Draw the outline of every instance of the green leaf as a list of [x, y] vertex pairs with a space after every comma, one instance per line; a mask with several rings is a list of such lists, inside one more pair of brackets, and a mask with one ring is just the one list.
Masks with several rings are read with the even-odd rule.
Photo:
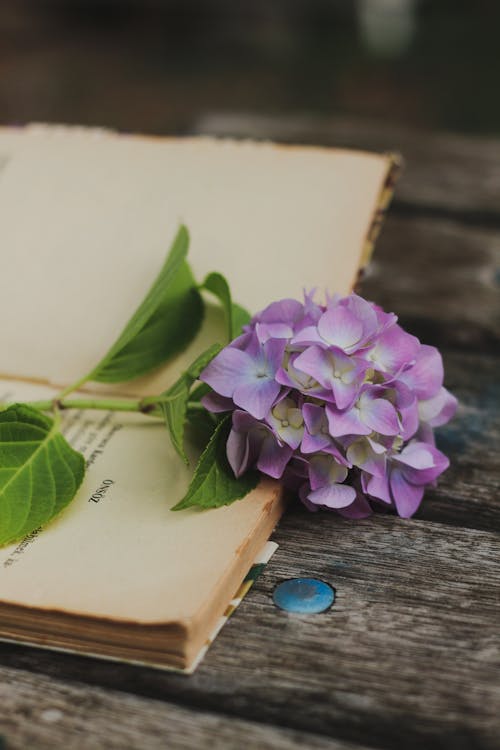
[[240, 334], [242, 328], [251, 318], [250, 314], [238, 304], [232, 302], [231, 294], [228, 282], [223, 275], [217, 272], [211, 272], [205, 279], [201, 287], [215, 295], [221, 303], [224, 311], [227, 324], [228, 336], [228, 341], [231, 341]]
[[220, 345], [214, 344], [201, 354], [169, 389], [162, 394], [159, 404], [169, 430], [172, 443], [176, 451], [187, 465], [188, 461], [184, 446], [184, 435], [190, 388], [202, 371], [221, 349]]
[[113, 383], [122, 382], [143, 375], [186, 348], [199, 330], [203, 317], [203, 302], [186, 259], [189, 242], [189, 236], [186, 228], [181, 226], [175, 238], [165, 262], [156, 280], [143, 301], [127, 324], [115, 343], [86, 379], [100, 382]]
[[0, 546], [15, 541], [50, 521], [73, 499], [83, 479], [85, 468], [84, 458], [81, 454], [73, 450], [59, 431], [58, 422], [27, 405], [15, 404], [0, 413]]
[[206, 509], [219, 507], [230, 504], [246, 495], [258, 485], [259, 475], [257, 471], [249, 471], [239, 478], [235, 478], [226, 456], [226, 445], [231, 423], [231, 418], [228, 414], [217, 426], [207, 446], [201, 456], [198, 463], [186, 495], [172, 510], [178, 511], [196, 506]]
[[176, 451], [187, 465], [189, 461], [184, 446], [184, 434], [188, 400], [189, 398], [189, 381], [184, 375], [164, 394], [170, 399], [160, 403], [164, 418], [169, 430], [172, 444]]
[[191, 446], [196, 449], [200, 453], [204, 450], [208, 443], [217, 424], [217, 416], [205, 410], [194, 410], [188, 405], [185, 424], [185, 432], [186, 438]]
[[251, 319], [250, 313], [244, 308], [236, 303], [232, 303], [232, 318], [233, 334], [233, 338], [240, 335], [242, 331], [243, 326], [249, 323]]
[[209, 385], [205, 383], [199, 383], [196, 387], [191, 390], [190, 395], [190, 402], [195, 403], [200, 402], [203, 397], [212, 391]]

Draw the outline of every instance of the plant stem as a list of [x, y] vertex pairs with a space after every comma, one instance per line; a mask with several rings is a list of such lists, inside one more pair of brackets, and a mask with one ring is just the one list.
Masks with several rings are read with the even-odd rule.
[[128, 412], [142, 412], [147, 413], [152, 411], [152, 405], [144, 405], [142, 400], [112, 399], [83, 399], [79, 398], [73, 399], [57, 398], [54, 400], [48, 400], [27, 402], [27, 405], [32, 407], [41, 411], [50, 411], [56, 405], [59, 410], [72, 409], [87, 409], [104, 410]]
[[[76, 409], [83, 410], [102, 410], [137, 413], [141, 413], [156, 417], [162, 417], [161, 412], [155, 408], [164, 403], [172, 399], [163, 395], [151, 396], [139, 400], [107, 398], [102, 399], [96, 398], [56, 398], [52, 400], [43, 400], [26, 402], [26, 405], [41, 411], [52, 411], [56, 406], [58, 410]], [[204, 411], [205, 407], [197, 401], [188, 403], [188, 407], [190, 411]], [[0, 404], [0, 409], [6, 408], [11, 404]]]
[[58, 394], [57, 399], [58, 401], [63, 400], [65, 396], [81, 387], [83, 385], [88, 381], [89, 377], [90, 376], [86, 375], [77, 380], [73, 385], [68, 386], [62, 391]]

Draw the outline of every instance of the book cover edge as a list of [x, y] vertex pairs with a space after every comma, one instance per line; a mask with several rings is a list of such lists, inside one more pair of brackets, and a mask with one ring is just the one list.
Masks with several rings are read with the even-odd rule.
[[228, 620], [239, 606], [255, 582], [264, 571], [268, 563], [278, 548], [278, 544], [268, 540], [255, 559], [247, 574], [228, 604], [225, 611], [216, 624], [211, 633], [195, 656], [187, 666], [183, 668], [139, 660], [132, 660], [68, 648], [36, 643], [31, 641], [0, 636], [0, 642], [10, 643], [33, 648], [61, 653], [66, 653], [89, 658], [151, 668], [188, 675], [193, 674], [206, 655], [210, 647]]

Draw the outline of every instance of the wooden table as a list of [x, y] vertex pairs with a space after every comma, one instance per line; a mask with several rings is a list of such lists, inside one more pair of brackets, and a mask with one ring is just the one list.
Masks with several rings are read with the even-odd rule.
[[[0, 724], [6, 747], [23, 749], [180, 748], [330, 748], [334, 750], [449, 748], [455, 750], [499, 747], [499, 598], [500, 362], [499, 338], [500, 328], [500, 142], [386, 129], [379, 125], [340, 120], [211, 116], [200, 122], [194, 130], [403, 152], [408, 163], [363, 289], [366, 296], [399, 313], [402, 323], [427, 343], [438, 345], [444, 353], [447, 386], [460, 398], [459, 416], [439, 433], [439, 444], [453, 462], [435, 490], [430, 490], [416, 518], [407, 521], [385, 515], [352, 524], [332, 514], [311, 514], [298, 507], [290, 510], [273, 536], [281, 546], [264, 574], [223, 631], [195, 675], [189, 677], [8, 645], [0, 645]], [[271, 593], [281, 579], [303, 575], [318, 577], [336, 586], [337, 600], [331, 612], [314, 616], [289, 616], [273, 607]]]

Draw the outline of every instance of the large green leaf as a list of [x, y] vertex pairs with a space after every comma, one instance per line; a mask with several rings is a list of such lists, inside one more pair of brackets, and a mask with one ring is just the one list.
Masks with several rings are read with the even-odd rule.
[[112, 347], [86, 379], [100, 382], [113, 383], [126, 381], [144, 374], [186, 348], [198, 331], [203, 318], [203, 303], [190, 268], [186, 261], [189, 242], [189, 235], [186, 227], [181, 225], [164, 264], [154, 284]]
[[255, 471], [249, 471], [239, 478], [235, 478], [226, 456], [226, 445], [231, 423], [231, 418], [229, 414], [217, 426], [206, 448], [200, 458], [187, 492], [183, 499], [171, 510], [177, 511], [196, 506], [206, 509], [220, 507], [231, 503], [245, 496], [256, 487], [259, 480], [259, 473]]
[[51, 520], [73, 499], [83, 479], [85, 468], [84, 457], [72, 449], [60, 432], [57, 422], [27, 405], [15, 404], [0, 413], [0, 545], [17, 540]]
[[188, 460], [184, 446], [184, 436], [190, 391], [191, 387], [202, 371], [221, 349], [220, 345], [214, 344], [201, 354], [180, 377], [161, 397], [159, 404], [169, 430], [172, 443], [176, 451], [187, 464]]
[[251, 317], [249, 313], [242, 307], [232, 301], [229, 284], [223, 275], [217, 272], [211, 272], [205, 279], [201, 287], [210, 292], [218, 298], [223, 308], [226, 318], [228, 337], [228, 341], [232, 340], [240, 334], [243, 326], [250, 321]]

